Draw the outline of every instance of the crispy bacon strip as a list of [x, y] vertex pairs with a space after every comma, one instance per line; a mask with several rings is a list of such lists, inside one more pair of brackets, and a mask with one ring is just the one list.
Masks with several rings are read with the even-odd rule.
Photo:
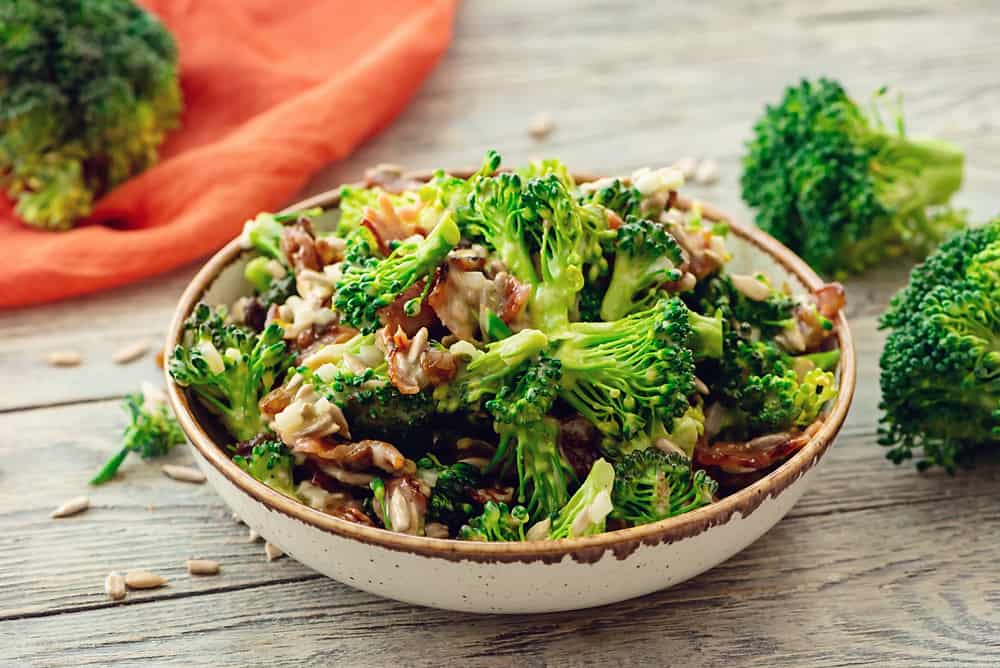
[[282, 250], [291, 263], [296, 272], [303, 269], [311, 269], [318, 272], [323, 266], [316, 248], [316, 244], [312, 226], [310, 221], [303, 217], [298, 220], [295, 224], [287, 226], [283, 229], [280, 244]]
[[514, 322], [523, 311], [530, 297], [531, 289], [529, 285], [520, 282], [511, 275], [505, 272], [501, 272], [494, 278], [499, 298], [499, 315], [505, 323], [510, 324]]
[[412, 337], [422, 328], [435, 329], [439, 324], [438, 318], [428, 299], [424, 299], [420, 305], [420, 310], [413, 316], [407, 315], [404, 310], [405, 304], [422, 293], [426, 284], [423, 280], [412, 286], [402, 293], [389, 305], [379, 310], [378, 315], [382, 323], [392, 331], [402, 329], [408, 336]]
[[737, 474], [749, 473], [766, 469], [786, 459], [806, 445], [823, 423], [820, 418], [802, 432], [795, 435], [784, 432], [757, 437], [747, 442], [717, 442], [710, 444], [701, 442], [695, 447], [694, 458], [696, 463], [703, 467], [717, 467], [726, 473]]
[[391, 242], [405, 240], [417, 232], [414, 222], [415, 216], [407, 212], [405, 216], [408, 220], [404, 220], [394, 207], [388, 194], [383, 192], [378, 199], [378, 207], [365, 207], [362, 224], [372, 232], [378, 244], [380, 251], [384, 254], [389, 254]]
[[343, 469], [357, 472], [366, 471], [374, 467], [389, 473], [396, 473], [403, 470], [406, 459], [393, 445], [383, 441], [369, 439], [348, 443], [335, 443], [328, 439], [322, 439], [306, 437], [296, 440], [292, 447], [293, 452], [311, 455], [332, 463]]

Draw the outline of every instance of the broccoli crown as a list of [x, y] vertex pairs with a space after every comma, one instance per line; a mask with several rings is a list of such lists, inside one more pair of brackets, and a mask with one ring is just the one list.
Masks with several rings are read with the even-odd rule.
[[522, 506], [517, 505], [510, 507], [506, 504], [489, 501], [484, 505], [482, 514], [471, 519], [468, 524], [462, 526], [459, 533], [460, 539], [487, 542], [509, 542], [525, 540], [525, 524], [530, 520], [527, 510]]
[[291, 364], [292, 358], [283, 339], [281, 327], [273, 323], [259, 334], [238, 326], [225, 324], [225, 308], [212, 311], [206, 304], [199, 304], [185, 324], [185, 343], [176, 346], [169, 363], [169, 372], [177, 383], [190, 388], [210, 411], [216, 414], [232, 435], [243, 442], [266, 430], [258, 406], [259, 399], [273, 387]]
[[607, 185], [587, 193], [580, 198], [581, 204], [592, 203], [600, 205], [614, 212], [624, 220], [630, 217], [638, 217], [640, 213], [640, 208], [642, 201], [642, 194], [633, 186], [627, 185], [620, 179], [616, 178]]
[[515, 173], [500, 173], [493, 177], [478, 180], [474, 185], [467, 208], [461, 209], [460, 219], [464, 233], [470, 238], [480, 240], [493, 251], [513, 276], [523, 283], [534, 286], [539, 280], [531, 254], [533, 250], [531, 245], [530, 224], [524, 217], [524, 181]]
[[[402, 293], [422, 279], [432, 274], [460, 239], [459, 228], [450, 214], [444, 216], [424, 239], [402, 241], [387, 258], [348, 265], [335, 289], [334, 307], [340, 311], [345, 322], [366, 333], [374, 332], [380, 326], [378, 310], [389, 305]], [[407, 306], [407, 310], [420, 310], [419, 303]]]
[[486, 402], [485, 407], [500, 422], [514, 424], [525, 424], [538, 421], [548, 413], [558, 393], [559, 384], [562, 375], [561, 362], [543, 351], [539, 353], [536, 359], [529, 363], [521, 374], [512, 382], [501, 387], [495, 398]]
[[747, 204], [757, 209], [756, 223], [797, 252], [819, 272], [829, 275], [861, 270], [899, 252], [924, 255], [954, 229], [961, 217], [928, 215], [927, 206], [946, 204], [962, 182], [964, 154], [955, 146], [936, 140], [914, 140], [904, 136], [900, 117], [895, 130], [887, 129], [879, 118], [869, 119], [836, 81], [821, 79], [815, 82], [803, 80], [799, 85], [787, 88], [781, 103], [767, 108], [755, 125], [743, 162], [742, 193]]
[[611, 495], [615, 479], [615, 471], [611, 464], [602, 458], [594, 462], [588, 475], [576, 492], [552, 519], [548, 536], [553, 539], [580, 537], [602, 533], [605, 529], [607, 516], [613, 509]]
[[979, 448], [1000, 441], [1000, 339], [1000, 279], [1000, 219], [983, 228], [967, 231], [943, 245], [924, 265], [914, 270], [910, 284], [894, 298], [881, 326], [891, 329], [880, 360], [883, 416], [880, 425], [879, 441], [890, 448], [886, 456], [898, 463], [914, 456], [914, 450], [921, 449], [923, 458], [916, 464], [921, 470], [937, 465], [952, 473], [958, 465], [970, 463]]
[[732, 330], [746, 337], [755, 330], [763, 337], [770, 338], [794, 324], [794, 311], [796, 304], [794, 298], [779, 290], [771, 289], [766, 299], [755, 300], [736, 289], [730, 276], [722, 274], [697, 283], [694, 291], [684, 296], [687, 302], [694, 311], [705, 315], [719, 313]]
[[679, 280], [683, 276], [679, 266], [683, 259], [680, 246], [661, 224], [649, 220], [630, 217], [617, 231], [617, 243], [610, 283], [602, 301], [600, 313], [602, 319], [606, 321], [616, 320], [636, 311], [648, 308], [664, 295], [660, 290], [665, 283]]
[[428, 454], [417, 461], [417, 475], [431, 486], [432, 492], [428, 502], [427, 520], [441, 522], [456, 530], [467, 522], [481, 508], [471, 500], [470, 492], [482, 484], [482, 475], [478, 468], [465, 462], [457, 462], [449, 466], [442, 465], [433, 455]]
[[127, 178], [153, 165], [166, 132], [177, 125], [182, 104], [177, 72], [177, 53], [173, 39], [157, 18], [128, 0], [60, 0], [56, 2], [15, 1], [0, 3], [0, 183], [17, 202], [15, 211], [29, 224], [44, 228], [67, 229], [91, 211], [94, 200]]
[[[563, 373], [560, 396], [608, 437], [621, 440], [631, 440], [656, 418], [668, 425], [690, 407], [688, 397], [695, 392], [693, 348], [721, 352], [721, 322], [692, 314], [677, 297], [660, 302], [652, 308], [613, 322], [573, 323], [559, 337], [555, 355], [561, 362]], [[697, 320], [698, 328], [692, 327], [692, 320]]]
[[676, 453], [668, 453], [652, 448], [631, 453], [616, 463], [612, 497], [614, 508], [611, 515], [635, 525], [650, 523], [685, 513], [712, 502], [718, 485], [702, 471], [693, 471], [689, 460]]
[[123, 435], [121, 450], [108, 461], [90, 482], [95, 485], [104, 483], [111, 480], [124, 460], [130, 452], [138, 453], [144, 460], [164, 455], [174, 446], [184, 442], [185, 438], [178, 422], [164, 401], [148, 399], [141, 393], [126, 395], [123, 405], [129, 419], [129, 423]]
[[272, 439], [253, 446], [248, 456], [233, 456], [233, 462], [256, 479], [282, 494], [295, 498], [296, 494], [293, 476], [294, 457], [282, 442]]

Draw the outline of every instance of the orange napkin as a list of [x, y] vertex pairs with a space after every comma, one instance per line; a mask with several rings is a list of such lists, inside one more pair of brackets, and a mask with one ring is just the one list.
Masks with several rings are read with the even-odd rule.
[[10, 202], [0, 195], [0, 246], [4, 266], [0, 276], [0, 308], [39, 303], [110, 287], [162, 272], [210, 253], [238, 234], [245, 220], [260, 211], [280, 208], [321, 166], [348, 155], [358, 144], [386, 125], [405, 105], [448, 46], [456, 0], [324, 0], [205, 2], [198, 0], [145, 0], [141, 2], [160, 17], [177, 39], [185, 107], [180, 127], [167, 138], [158, 165], [125, 183], [100, 200], [88, 222], [66, 233], [34, 231], [15, 219]]

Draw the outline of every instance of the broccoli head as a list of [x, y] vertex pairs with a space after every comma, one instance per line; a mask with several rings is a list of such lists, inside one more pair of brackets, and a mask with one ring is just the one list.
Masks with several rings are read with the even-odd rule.
[[793, 297], [771, 287], [763, 275], [741, 278], [760, 281], [766, 287], [767, 295], [764, 299], [753, 299], [736, 288], [732, 277], [726, 274], [720, 274], [699, 282], [692, 292], [684, 295], [685, 300], [693, 310], [706, 315], [719, 313], [733, 331], [750, 338], [754, 338], [753, 331], [765, 338], [771, 338], [787, 328], [795, 325], [794, 314], [796, 303]]
[[427, 520], [442, 523], [455, 530], [467, 523], [481, 508], [471, 500], [470, 492], [482, 484], [482, 474], [476, 466], [463, 462], [457, 462], [449, 466], [443, 465], [434, 455], [428, 454], [417, 461], [417, 476], [433, 489], [428, 502]]
[[166, 133], [178, 124], [182, 104], [177, 69], [177, 51], [172, 37], [157, 18], [129, 0], [62, 0], [58, 2], [15, 0], [0, 4], [0, 184], [16, 202], [16, 212], [27, 223], [41, 228], [67, 229], [90, 213], [95, 200], [118, 184], [155, 164]]
[[962, 183], [964, 155], [960, 149], [943, 141], [910, 138], [904, 134], [901, 116], [893, 129], [885, 127], [879, 116], [868, 117], [836, 81], [822, 79], [787, 88], [781, 104], [769, 107], [756, 123], [743, 161], [742, 194], [748, 205], [757, 209], [756, 223], [802, 256], [816, 270], [829, 276], [862, 270], [903, 251], [921, 257], [961, 225], [961, 217], [954, 214], [932, 215], [927, 207], [946, 204]]
[[604, 532], [606, 524], [606, 518], [613, 508], [611, 496], [615, 480], [615, 470], [611, 464], [602, 458], [594, 462], [585, 480], [563, 508], [552, 518], [548, 533], [550, 540], [588, 536]]
[[635, 525], [646, 524], [685, 513], [712, 502], [718, 485], [702, 471], [693, 471], [689, 460], [677, 453], [668, 453], [654, 448], [633, 452], [615, 464], [615, 478], [612, 496], [614, 509], [611, 515]]
[[111, 480], [129, 453], [136, 451], [144, 460], [164, 455], [174, 446], [184, 442], [185, 438], [176, 419], [171, 412], [161, 391], [148, 383], [143, 383], [142, 393], [127, 394], [123, 406], [129, 418], [129, 423], [123, 435], [121, 448], [89, 482], [94, 485], [102, 484]]
[[597, 204], [616, 213], [623, 220], [640, 215], [640, 209], [642, 202], [642, 194], [633, 186], [627, 185], [620, 179], [616, 178], [601, 187], [591, 190], [583, 195], [580, 199], [582, 204], [590, 203]]
[[630, 217], [617, 231], [617, 242], [610, 282], [601, 304], [600, 315], [604, 321], [616, 320], [636, 311], [647, 309], [655, 304], [664, 295], [660, 290], [665, 283], [679, 280], [683, 276], [679, 267], [683, 259], [680, 246], [661, 224], [647, 220]]
[[977, 451], [1000, 441], [1000, 351], [1000, 218], [981, 228], [965, 231], [945, 243], [924, 264], [914, 269], [909, 285], [894, 298], [880, 325], [891, 330], [880, 360], [883, 415], [879, 433], [879, 442], [890, 448], [886, 456], [896, 463], [912, 458], [918, 449], [923, 453], [916, 466], [921, 470], [937, 465], [953, 473], [957, 465], [970, 463]]
[[468, 524], [462, 526], [458, 536], [463, 540], [467, 540], [487, 542], [509, 542], [525, 540], [525, 525], [529, 519], [528, 511], [521, 506], [508, 507], [507, 503], [488, 501], [484, 506], [482, 514], [471, 519]]
[[282, 494], [297, 499], [293, 477], [294, 457], [283, 443], [275, 439], [271, 439], [253, 446], [248, 456], [237, 455], [233, 457], [233, 462], [256, 479]]
[[281, 378], [293, 360], [283, 339], [281, 327], [273, 323], [258, 335], [242, 327], [225, 324], [225, 309], [211, 310], [206, 304], [199, 304], [185, 324], [185, 342], [176, 346], [169, 363], [169, 372], [178, 384], [189, 388], [210, 411], [217, 415], [230, 434], [240, 441], [249, 440], [266, 429], [257, 403]]
[[[336, 287], [333, 306], [342, 313], [343, 321], [366, 333], [374, 332], [380, 325], [378, 310], [391, 304], [397, 297], [419, 281], [433, 273], [460, 239], [460, 231], [451, 214], [444, 216], [426, 237], [419, 240], [407, 240], [400, 243], [389, 256], [381, 260], [349, 265]], [[407, 311], [419, 311], [419, 303], [407, 305]]]

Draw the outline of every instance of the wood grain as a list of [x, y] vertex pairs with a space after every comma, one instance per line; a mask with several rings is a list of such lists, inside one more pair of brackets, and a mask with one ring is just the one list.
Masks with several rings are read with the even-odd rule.
[[[904, 261], [848, 282], [849, 312], [859, 352], [859, 385], [851, 414], [814, 487], [785, 520], [749, 549], [713, 571], [668, 592], [592, 611], [526, 618], [462, 617], [381, 600], [330, 581], [287, 559], [268, 564], [209, 487], [172, 482], [138, 459], [126, 463], [118, 480], [92, 491], [85, 482], [114, 448], [124, 421], [117, 399], [144, 379], [158, 379], [151, 355], [126, 367], [113, 364], [112, 352], [141, 338], [160, 341], [177, 297], [197, 268], [194, 264], [132, 286], [45, 307], [0, 313], [0, 567], [0, 665], [60, 666], [330, 663], [345, 665], [728, 665], [732, 666], [995, 665], [1000, 651], [1000, 588], [996, 576], [998, 462], [989, 462], [954, 479], [892, 466], [875, 443], [878, 396], [879, 313], [909, 269]], [[454, 47], [399, 121], [348, 159], [321, 172], [302, 191], [305, 196], [358, 177], [369, 164], [394, 161], [413, 168], [474, 165], [487, 148], [496, 147], [509, 163], [555, 154], [580, 171], [621, 172], [690, 155], [717, 159], [723, 177], [716, 186], [686, 189], [738, 217], [750, 219], [739, 198], [740, 157], [752, 120], [800, 76], [836, 75], [859, 99], [885, 82], [905, 90], [908, 129], [957, 142], [967, 150], [967, 179], [958, 201], [981, 220], [1000, 211], [1000, 134], [997, 127], [1000, 14], [993, 3], [980, 1], [845, 0], [663, 3], [516, 0], [508, 3], [466, 2], [460, 11]], [[145, 567], [170, 579], [165, 589], [131, 593], [123, 605], [107, 601], [101, 587], [107, 572]], [[63, 500], [87, 492], [93, 507], [77, 517], [54, 521], [46, 515]], [[188, 577], [183, 561], [191, 557], [217, 559], [223, 572], [215, 578]], [[53, 350], [78, 350], [86, 356], [80, 368], [50, 369], [43, 356]], [[551, 113], [556, 129], [541, 143], [527, 133], [533, 115]], [[167, 461], [187, 464], [190, 455], [181, 447]]]

